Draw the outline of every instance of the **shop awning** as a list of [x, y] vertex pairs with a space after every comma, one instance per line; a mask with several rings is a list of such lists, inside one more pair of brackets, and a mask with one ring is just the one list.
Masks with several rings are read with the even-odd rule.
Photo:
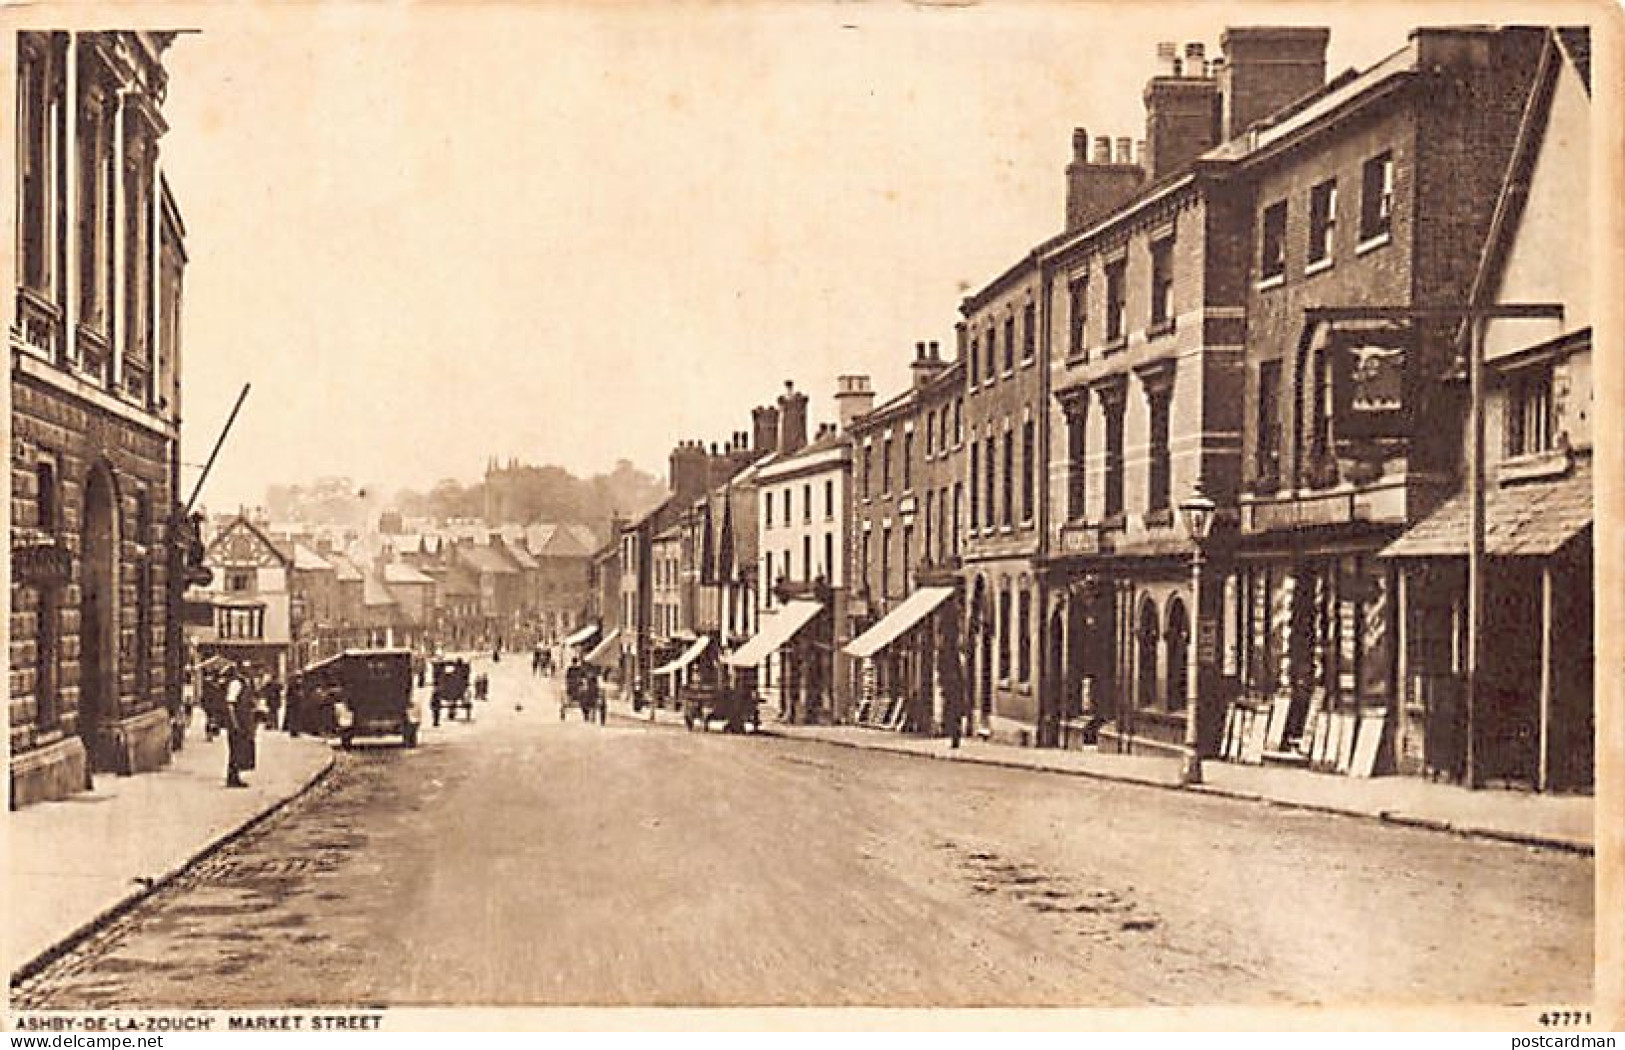
[[702, 655], [709, 647], [711, 640], [709, 636], [701, 636], [686, 648], [684, 652], [674, 659], [654, 669], [652, 673], [657, 675], [666, 674], [674, 674], [686, 668]]
[[[1490, 486], [1485, 493], [1485, 551], [1488, 556], [1550, 556], [1593, 524], [1592, 478], [1589, 462], [1581, 461], [1564, 477]], [[1397, 558], [1466, 557], [1470, 525], [1468, 496], [1460, 492], [1384, 549], [1383, 556]]]
[[952, 587], [921, 587], [844, 648], [849, 655], [862, 658], [871, 657], [884, 649], [932, 613], [955, 593]]
[[723, 658], [723, 662], [733, 667], [753, 667], [788, 642], [820, 612], [822, 604], [814, 601], [799, 600], [786, 603], [774, 612], [762, 615], [760, 632]]
[[619, 649], [617, 643], [620, 632], [618, 628], [610, 632], [605, 638], [586, 655], [585, 661], [603, 667], [611, 667], [618, 663], [619, 657]]
[[599, 626], [595, 624], [589, 624], [579, 629], [565, 638], [563, 644], [568, 647], [586, 645], [599, 631]]

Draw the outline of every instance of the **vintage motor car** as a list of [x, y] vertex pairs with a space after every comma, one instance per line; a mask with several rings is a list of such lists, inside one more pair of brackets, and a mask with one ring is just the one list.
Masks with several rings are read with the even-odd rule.
[[405, 649], [352, 649], [340, 653], [306, 669], [302, 676], [308, 688], [318, 695], [331, 697], [333, 730], [347, 749], [355, 738], [399, 735], [408, 748], [417, 746], [421, 718], [413, 688], [412, 651]]

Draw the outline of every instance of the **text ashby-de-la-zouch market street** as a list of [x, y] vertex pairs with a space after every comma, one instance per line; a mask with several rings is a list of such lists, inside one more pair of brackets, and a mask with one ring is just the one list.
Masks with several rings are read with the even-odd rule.
[[40, 9], [13, 18], [16, 218], [11, 394], [10, 690], [5, 885], [11, 1028], [43, 1038], [733, 1026], [1489, 1030], [1566, 1040], [1625, 1022], [1625, 938], [1595, 804], [1616, 768], [1595, 642], [1612, 609], [1595, 549], [1593, 467], [1611, 367], [1591, 346], [1620, 301], [1592, 243], [1620, 206], [1601, 171], [1613, 21], [1538, 9], [1472, 24], [1426, 6], [1308, 5], [1283, 13], [1187, 4], [1096, 6], [1032, 5], [502, 7], [177, 9], [172, 24], [85, 23]]

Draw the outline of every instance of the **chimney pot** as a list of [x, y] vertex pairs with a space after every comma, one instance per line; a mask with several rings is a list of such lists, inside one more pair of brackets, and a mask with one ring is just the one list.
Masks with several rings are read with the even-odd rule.
[[1111, 140], [1109, 136], [1097, 136], [1094, 141], [1094, 164], [1111, 164]]
[[940, 357], [939, 342], [934, 340], [929, 343], [929, 358], [933, 361], [940, 361]]
[[1076, 163], [1083, 163], [1087, 162], [1089, 146], [1089, 138], [1086, 128], [1079, 127], [1074, 129], [1072, 137], [1073, 158]]
[[1116, 162], [1120, 164], [1128, 164], [1132, 163], [1132, 140], [1128, 137], [1119, 137], [1116, 141]]
[[1185, 56], [1188, 76], [1200, 76], [1205, 66], [1204, 58], [1205, 54], [1205, 45], [1201, 42], [1188, 42], [1185, 46]]

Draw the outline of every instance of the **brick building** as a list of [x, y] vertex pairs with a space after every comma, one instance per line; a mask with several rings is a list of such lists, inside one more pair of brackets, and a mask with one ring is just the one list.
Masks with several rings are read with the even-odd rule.
[[943, 730], [950, 711], [949, 691], [963, 689], [959, 639], [963, 611], [958, 574], [964, 495], [964, 362], [943, 360], [937, 343], [917, 344], [909, 388], [873, 409], [865, 377], [846, 377], [839, 396], [852, 447], [854, 483], [848, 654], [855, 657], [854, 720], [925, 733]]
[[135, 773], [159, 767], [169, 759], [171, 709], [177, 709], [184, 647], [179, 633], [180, 543], [171, 541], [179, 475], [181, 281], [186, 258], [181, 218], [157, 164], [167, 78], [161, 59], [174, 34], [142, 32], [25, 32], [16, 33], [16, 293], [12, 326], [12, 524], [10, 732], [12, 806], [83, 790], [95, 772]]
[[978, 731], [1024, 742], [1036, 741], [1043, 681], [1038, 625], [1045, 603], [1038, 562], [1043, 550], [1047, 501], [1041, 498], [1048, 431], [1049, 370], [1039, 351], [1043, 284], [1037, 252], [1030, 252], [989, 284], [962, 302], [959, 335], [965, 367], [965, 531], [961, 557], [966, 599], [971, 705]]

